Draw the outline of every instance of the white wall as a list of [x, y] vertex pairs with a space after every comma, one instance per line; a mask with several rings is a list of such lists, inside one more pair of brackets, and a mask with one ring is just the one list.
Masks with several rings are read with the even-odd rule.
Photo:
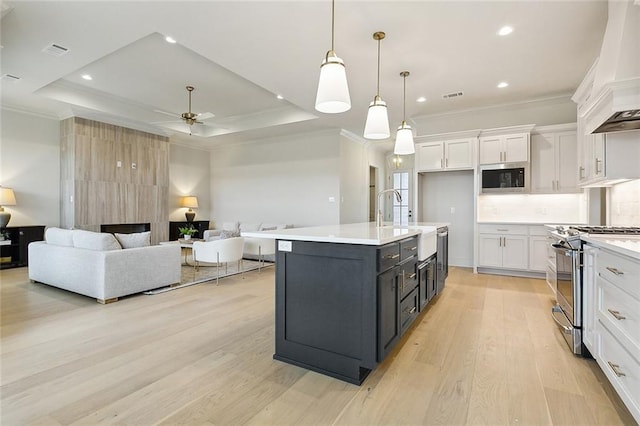
[[211, 220], [211, 185], [209, 152], [171, 144], [170, 148], [169, 169], [170, 186], [169, 191], [169, 221], [184, 221], [187, 208], [180, 207], [181, 196], [189, 195], [197, 195], [199, 208], [195, 209], [196, 215], [195, 220]]
[[[231, 221], [286, 223], [297, 227], [340, 223], [340, 140], [337, 131], [325, 131], [284, 137], [268, 139], [223, 147], [211, 152], [211, 210], [216, 223]], [[334, 198], [334, 202], [329, 201], [330, 196]]]
[[368, 222], [369, 218], [368, 210], [370, 197], [369, 186], [369, 166], [378, 167], [377, 182], [378, 192], [384, 187], [385, 163], [384, 152], [374, 149], [371, 143], [366, 142], [342, 130], [340, 134], [340, 224]]
[[608, 189], [609, 207], [609, 219], [607, 224], [615, 226], [631, 226], [640, 227], [640, 179], [628, 182], [616, 185]]
[[518, 194], [482, 195], [478, 197], [478, 222], [506, 222], [572, 224], [580, 224], [587, 223], [587, 198], [583, 193], [578, 194]]
[[1, 113], [0, 170], [0, 182], [2, 186], [13, 188], [18, 205], [4, 208], [13, 215], [8, 226], [44, 225], [49, 226], [60, 226], [60, 120], [2, 109]]
[[418, 188], [420, 196], [420, 210], [418, 221], [427, 222], [449, 222], [449, 264], [456, 266], [473, 267], [474, 253], [473, 249], [474, 235], [474, 200], [475, 196], [474, 185], [474, 175], [473, 170], [459, 171], [427, 173], [418, 174]]
[[415, 123], [416, 132], [420, 135], [427, 135], [477, 129], [487, 129], [519, 125], [534, 124], [541, 126], [576, 122], [577, 118], [576, 106], [568, 95], [563, 97], [476, 109], [452, 113], [415, 117], [411, 121]]

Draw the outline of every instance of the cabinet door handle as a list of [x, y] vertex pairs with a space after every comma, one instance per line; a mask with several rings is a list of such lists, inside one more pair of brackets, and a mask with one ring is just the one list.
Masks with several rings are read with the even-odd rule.
[[409, 277], [409, 279], [414, 279], [416, 277], [416, 273], [412, 273]]
[[448, 167], [448, 158], [446, 158], [445, 161], [445, 168]]
[[416, 310], [416, 309], [415, 305], [414, 308], [413, 306], [409, 312], [409, 314], [413, 314]]
[[597, 158], [595, 160], [595, 173], [598, 174], [602, 171], [599, 166], [602, 162], [603, 161]]
[[623, 320], [627, 318], [619, 313], [621, 312], [610, 309], [607, 309], [609, 313], [613, 316], [618, 320]]
[[443, 168], [443, 160], [441, 157], [440, 162], [440, 168]]
[[585, 168], [582, 166], [579, 167], [579, 168], [579, 178], [581, 179], [585, 178], [584, 177]]
[[613, 267], [606, 267], [607, 270], [614, 274], [618, 276], [620, 275], [624, 275], [625, 274], [621, 271]]
[[609, 361], [607, 361], [607, 363], [615, 374], [619, 377], [625, 376], [627, 375], [619, 370], [620, 366]]
[[394, 254], [396, 255], [385, 255], [385, 259], [395, 259], [401, 256], [398, 254]]

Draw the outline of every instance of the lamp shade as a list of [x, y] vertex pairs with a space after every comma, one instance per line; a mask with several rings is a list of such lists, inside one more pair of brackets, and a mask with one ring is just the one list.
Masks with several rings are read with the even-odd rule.
[[368, 139], [385, 139], [390, 137], [390, 132], [387, 107], [385, 102], [378, 96], [376, 97], [369, 107], [364, 132], [364, 137]]
[[321, 66], [320, 75], [315, 106], [316, 110], [325, 113], [341, 113], [347, 111], [351, 108], [351, 104], [344, 62], [331, 51], [327, 54]]
[[15, 195], [12, 189], [10, 188], [0, 187], [0, 206], [12, 206], [16, 205], [16, 200]]
[[403, 122], [401, 126], [398, 128], [394, 150], [394, 154], [399, 155], [409, 155], [415, 153], [415, 149], [412, 130], [410, 126]]
[[196, 196], [186, 196], [182, 198], [181, 205], [183, 207], [194, 208], [198, 208], [198, 201]]

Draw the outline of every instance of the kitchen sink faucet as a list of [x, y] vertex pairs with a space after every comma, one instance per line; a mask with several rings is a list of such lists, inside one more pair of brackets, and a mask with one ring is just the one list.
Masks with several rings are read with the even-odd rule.
[[377, 227], [382, 227], [383, 225], [383, 218], [381, 206], [380, 202], [381, 198], [382, 195], [387, 192], [394, 192], [396, 199], [399, 204], [402, 200], [402, 196], [401, 195], [397, 190], [393, 189], [387, 189], [380, 191], [377, 195]]

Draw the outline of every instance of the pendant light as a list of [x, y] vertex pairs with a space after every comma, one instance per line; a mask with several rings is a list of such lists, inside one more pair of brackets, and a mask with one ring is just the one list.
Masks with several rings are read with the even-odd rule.
[[364, 132], [364, 137], [368, 139], [385, 139], [390, 137], [390, 133], [387, 108], [386, 104], [381, 98], [379, 94], [380, 80], [380, 40], [384, 39], [386, 35], [384, 32], [375, 32], [373, 35], [374, 40], [378, 40], [377, 73], [377, 87], [376, 94], [373, 101], [369, 106]]
[[407, 155], [415, 153], [415, 149], [412, 130], [405, 120], [406, 114], [406, 77], [410, 75], [409, 71], [404, 71], [399, 74], [403, 77], [403, 119], [401, 124], [397, 130], [396, 140], [394, 150], [394, 154], [399, 155]]
[[332, 0], [332, 22], [331, 49], [326, 54], [321, 66], [315, 106], [316, 110], [325, 113], [339, 113], [347, 111], [351, 108], [351, 103], [346, 76], [346, 72], [344, 62], [336, 54], [334, 50], [334, 6], [335, 0]]

